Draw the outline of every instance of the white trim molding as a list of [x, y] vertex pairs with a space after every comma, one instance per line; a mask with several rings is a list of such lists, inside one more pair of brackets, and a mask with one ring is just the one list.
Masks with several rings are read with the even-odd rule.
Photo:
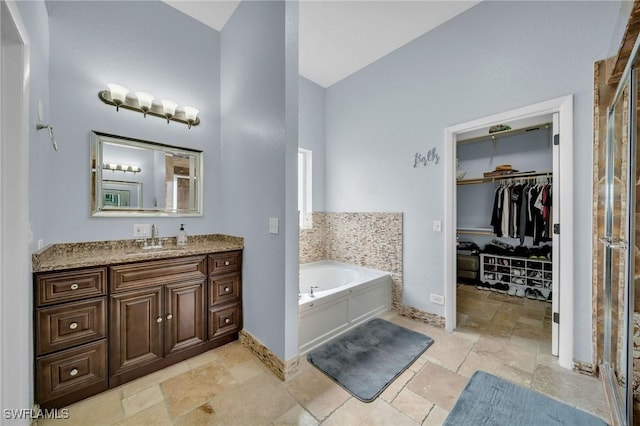
[[562, 205], [560, 209], [560, 223], [564, 224], [559, 239], [562, 264], [559, 278], [562, 283], [562, 293], [560, 297], [559, 316], [559, 365], [567, 369], [573, 369], [574, 293], [573, 202], [573, 96], [569, 95], [448, 127], [444, 129], [445, 148], [444, 153], [445, 175], [445, 202], [444, 221], [445, 243], [445, 329], [450, 332], [456, 328], [456, 264], [455, 249], [457, 220], [456, 215], [456, 139], [458, 134], [476, 130], [505, 122], [558, 113], [561, 139], [559, 156], [561, 163], [559, 176], [560, 188], [558, 199], [562, 199]]
[[29, 241], [31, 235], [29, 221], [29, 103], [30, 69], [30, 41], [16, 1], [1, 1], [0, 15], [3, 27], [0, 67], [0, 176], [0, 396], [3, 419], [11, 424], [29, 424], [30, 418], [4, 419], [4, 409], [27, 410], [33, 406], [32, 385], [33, 381], [32, 342], [31, 283]]

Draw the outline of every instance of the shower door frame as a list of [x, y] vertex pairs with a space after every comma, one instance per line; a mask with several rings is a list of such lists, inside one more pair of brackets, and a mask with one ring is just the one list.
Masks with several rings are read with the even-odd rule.
[[[638, 84], [635, 64], [640, 48], [640, 37], [638, 37], [607, 111], [606, 148], [606, 179], [605, 236], [601, 240], [605, 247], [603, 278], [604, 292], [604, 358], [600, 367], [605, 390], [612, 414], [614, 425], [627, 425], [633, 423], [633, 317], [634, 309], [631, 305], [634, 301], [635, 251], [636, 169], [637, 120], [635, 112], [638, 104], [637, 88]], [[610, 172], [615, 168], [611, 142], [614, 138], [615, 106], [623, 95], [628, 82], [629, 96], [627, 110], [628, 115], [627, 172], [626, 235], [627, 241], [614, 239], [612, 234], [613, 222], [613, 177]], [[611, 310], [612, 298], [611, 274], [613, 250], [626, 250], [625, 284], [624, 299], [625, 339], [619, 350], [626, 351], [625, 380], [624, 394], [620, 394], [614, 363], [615, 357], [611, 350], [611, 342], [614, 337], [611, 332], [612, 324]]]

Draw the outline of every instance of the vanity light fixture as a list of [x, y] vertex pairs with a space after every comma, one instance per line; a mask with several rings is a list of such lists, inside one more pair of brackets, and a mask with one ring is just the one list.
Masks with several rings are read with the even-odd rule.
[[185, 114], [186, 119], [188, 123], [188, 127], [191, 128], [191, 127], [196, 120], [199, 112], [199, 110], [193, 107], [189, 106], [184, 106], [186, 107], [183, 107]]
[[129, 90], [121, 85], [115, 84], [107, 84], [108, 90], [99, 91], [98, 95], [100, 100], [106, 104], [116, 106], [116, 112], [121, 108], [142, 113], [145, 116], [150, 115], [165, 119], [169, 124], [171, 120], [185, 124], [190, 128], [199, 124], [200, 120], [198, 116], [199, 110], [193, 107], [186, 106], [180, 109], [175, 102], [168, 100], [163, 100], [158, 104], [154, 104], [154, 96], [145, 92], [135, 92], [135, 97], [127, 97]]
[[152, 106], [152, 102], [154, 98], [151, 94], [144, 92], [136, 92], [136, 95], [140, 109], [142, 109], [144, 117], [146, 118], [147, 113], [151, 107]]
[[103, 165], [103, 169], [106, 170], [110, 170], [114, 172], [118, 171], [122, 171], [124, 173], [129, 172], [136, 173], [141, 172], [141, 168], [137, 166], [126, 165], [122, 164], [108, 163], [104, 163]]
[[108, 84], [109, 93], [111, 97], [113, 102], [116, 106], [116, 110], [119, 111], [119, 107], [125, 102], [126, 96], [129, 91], [128, 89], [120, 85], [114, 84]]
[[162, 100], [161, 102], [163, 110], [164, 116], [165, 116], [167, 120], [167, 124], [169, 124], [170, 120], [175, 114], [176, 109], [177, 105], [176, 103], [170, 100]]

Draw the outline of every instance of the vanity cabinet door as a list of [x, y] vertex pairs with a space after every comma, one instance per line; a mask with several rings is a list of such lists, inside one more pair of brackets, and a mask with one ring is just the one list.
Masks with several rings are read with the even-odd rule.
[[165, 356], [205, 343], [205, 310], [204, 279], [196, 280], [165, 285], [165, 308], [164, 312], [165, 324]]
[[110, 332], [110, 374], [112, 378], [155, 362], [163, 358], [163, 338], [165, 323], [162, 314], [162, 286], [152, 288], [111, 295], [110, 300], [111, 317]]

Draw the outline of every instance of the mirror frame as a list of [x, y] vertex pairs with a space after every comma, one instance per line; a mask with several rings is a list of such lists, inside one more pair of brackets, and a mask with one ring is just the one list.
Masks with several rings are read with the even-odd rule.
[[[96, 131], [92, 129], [91, 134], [90, 167], [91, 182], [90, 187], [90, 208], [92, 217], [203, 217], [203, 190], [204, 155], [203, 151], [175, 146]], [[102, 184], [103, 180], [103, 159], [102, 142], [116, 143], [120, 145], [154, 150], [172, 154], [196, 156], [196, 175], [199, 181], [196, 191], [196, 209], [125, 208], [105, 208], [100, 202], [103, 196]]]

